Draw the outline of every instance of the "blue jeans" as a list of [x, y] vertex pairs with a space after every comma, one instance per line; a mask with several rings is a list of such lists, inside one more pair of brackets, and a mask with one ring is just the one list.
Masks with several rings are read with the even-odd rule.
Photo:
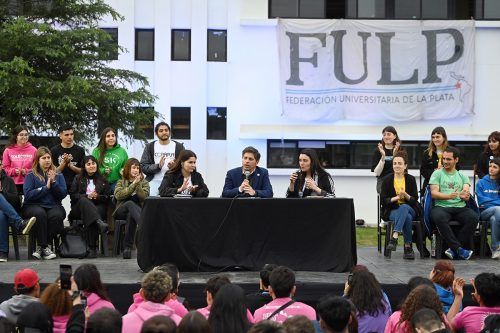
[[8, 230], [10, 223], [14, 222], [16, 227], [18, 228], [20, 223], [22, 219], [11, 204], [10, 204], [2, 194], [0, 194], [0, 252], [8, 253], [9, 248], [8, 241]]
[[496, 250], [500, 249], [500, 206], [493, 206], [495, 207], [490, 207], [486, 209], [481, 212], [480, 219], [484, 221], [490, 221], [491, 227], [492, 250]]
[[404, 243], [412, 243], [412, 222], [416, 215], [415, 211], [413, 209], [410, 205], [406, 204], [401, 204], [398, 208], [391, 211], [389, 217], [391, 221], [394, 221], [394, 232], [398, 232], [399, 234], [403, 233]]

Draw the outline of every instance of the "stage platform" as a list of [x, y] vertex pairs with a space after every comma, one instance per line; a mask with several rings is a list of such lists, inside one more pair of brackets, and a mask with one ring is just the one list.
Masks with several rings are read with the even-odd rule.
[[[52, 283], [59, 276], [59, 264], [71, 264], [74, 269], [84, 263], [94, 263], [101, 272], [101, 276], [108, 289], [112, 301], [123, 314], [132, 302], [132, 294], [138, 291], [140, 281], [144, 273], [140, 271], [135, 258], [135, 251], [131, 260], [125, 260], [120, 257], [114, 257], [91, 259], [56, 259], [48, 261], [41, 261], [27, 260], [27, 247], [20, 247], [21, 261], [14, 261], [12, 249], [8, 263], [0, 263], [0, 302], [13, 295], [13, 278], [16, 271], [27, 267], [35, 269], [42, 279], [41, 284]], [[391, 259], [387, 259], [377, 252], [377, 248], [366, 247], [357, 249], [358, 263], [367, 266], [370, 271], [374, 273], [388, 295], [395, 308], [407, 294], [406, 283], [413, 276], [427, 276], [435, 263], [435, 259], [418, 259], [407, 261], [402, 259], [403, 252], [401, 246], [393, 254]], [[299, 271], [296, 278], [297, 282], [297, 290], [296, 299], [314, 305], [321, 296], [330, 293], [341, 295], [348, 273], [311, 272]], [[205, 281], [217, 272], [181, 272], [180, 296], [186, 297], [191, 307], [196, 308], [205, 306], [203, 291]], [[480, 259], [475, 257], [469, 261], [455, 261], [456, 275], [464, 278], [468, 281], [481, 272], [500, 272], [500, 262], [489, 259]], [[223, 272], [230, 277], [231, 281], [240, 285], [249, 293], [257, 290], [259, 277], [258, 272], [241, 271]], [[468, 285], [465, 293], [464, 306], [473, 304], [470, 296], [471, 286]]]

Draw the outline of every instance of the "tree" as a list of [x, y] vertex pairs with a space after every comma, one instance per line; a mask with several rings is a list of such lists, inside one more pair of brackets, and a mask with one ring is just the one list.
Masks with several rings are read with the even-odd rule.
[[70, 123], [74, 125], [82, 141], [87, 143], [96, 138], [96, 128], [110, 126], [119, 130], [129, 139], [134, 138], [145, 139], [143, 127], [150, 124], [158, 113], [151, 108], [156, 98], [147, 90], [148, 84], [147, 78], [133, 71], [113, 68], [109, 66], [109, 55], [125, 49], [110, 42], [112, 37], [98, 26], [99, 21], [107, 16], [119, 21], [124, 18], [102, 0], [0, 0], [0, 130], [8, 134], [15, 125], [24, 124], [37, 133], [54, 133], [62, 123]]

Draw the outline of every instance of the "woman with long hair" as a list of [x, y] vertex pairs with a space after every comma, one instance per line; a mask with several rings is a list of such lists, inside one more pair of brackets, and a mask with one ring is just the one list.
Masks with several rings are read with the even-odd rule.
[[394, 221], [394, 230], [386, 249], [390, 251], [396, 251], [399, 234], [403, 233], [404, 243], [404, 254], [403, 258], [413, 260], [415, 256], [412, 246], [412, 222], [420, 211], [419, 206], [416, 180], [413, 176], [407, 173], [407, 154], [403, 151], [398, 151], [393, 157], [392, 163], [393, 165], [393, 173], [386, 176], [383, 180], [380, 194], [380, 198], [382, 206], [382, 218], [387, 221], [389, 220]]
[[210, 314], [208, 320], [214, 333], [245, 333], [250, 328], [251, 324], [247, 318], [247, 309], [245, 299], [245, 294], [243, 289], [237, 285], [229, 283], [222, 286], [217, 293], [210, 310]]
[[424, 179], [421, 190], [421, 194], [423, 195], [428, 184], [431, 176], [434, 171], [442, 167], [442, 156], [444, 151], [449, 145], [447, 136], [446, 132], [444, 128], [439, 126], [432, 130], [431, 135], [431, 140], [429, 141], [428, 148], [424, 150], [421, 163], [420, 170], [420, 174]]
[[113, 215], [116, 219], [122, 219], [127, 221], [125, 232], [123, 258], [126, 259], [131, 259], [131, 252], [137, 227], [140, 223], [140, 217], [143, 204], [145, 200], [149, 195], [149, 183], [144, 179], [144, 175], [141, 168], [140, 162], [136, 158], [131, 158], [126, 161], [122, 174], [122, 178], [117, 182], [114, 194], [116, 201], [116, 208]]
[[356, 316], [358, 323], [358, 333], [376, 332], [383, 333], [388, 319], [392, 312], [390, 303], [387, 296], [383, 291], [380, 284], [377, 280], [373, 273], [369, 272], [365, 267], [355, 268], [349, 276], [348, 280], [345, 285], [344, 293], [344, 297], [348, 298], [354, 305], [357, 311]]
[[196, 166], [197, 156], [192, 150], [183, 150], [175, 160], [173, 165], [165, 174], [159, 189], [159, 193], [161, 197], [172, 197], [178, 194], [191, 195], [195, 197], [207, 197], [209, 193], [208, 188], [204, 182], [202, 175], [196, 170]]
[[213, 333], [209, 323], [205, 317], [200, 313], [196, 311], [190, 311], [181, 321], [177, 329], [177, 333]]
[[494, 157], [489, 163], [489, 174], [480, 179], [476, 186], [477, 200], [481, 211], [480, 220], [483, 221], [489, 221], [491, 226], [491, 237], [492, 259], [500, 259], [500, 178], [500, 157]]
[[500, 131], [493, 131], [488, 137], [488, 142], [484, 145], [484, 150], [479, 156], [476, 165], [475, 170], [477, 175], [480, 180], [489, 173], [489, 162], [494, 158], [500, 158]]
[[78, 288], [87, 299], [87, 305], [90, 315], [100, 308], [110, 308], [115, 309], [114, 305], [111, 302], [105, 289], [101, 279], [100, 274], [97, 268], [94, 264], [83, 264], [76, 269], [73, 275], [73, 278]]
[[110, 194], [110, 187], [106, 179], [99, 172], [97, 159], [94, 156], [90, 155], [83, 158], [83, 167], [81, 173], [74, 178], [70, 191], [71, 202], [73, 203], [71, 211], [69, 215], [70, 219], [81, 219], [87, 230], [87, 238], [89, 249], [87, 257], [92, 258], [97, 258], [97, 245], [99, 229], [103, 231], [109, 226], [105, 223], [107, 210], [107, 205]]
[[36, 217], [36, 222], [34, 228], [38, 246], [32, 255], [37, 259], [54, 259], [56, 256], [47, 245], [63, 230], [63, 223], [66, 213], [62, 205], [62, 200], [67, 196], [67, 190], [63, 174], [56, 174], [56, 168], [52, 162], [51, 151], [46, 147], [40, 147], [37, 151], [33, 165], [32, 172], [27, 175], [24, 181], [24, 195], [23, 214], [26, 216], [32, 216]]
[[442, 309], [442, 305], [435, 290], [426, 285], [420, 285], [411, 291], [405, 300], [400, 311], [396, 311], [390, 316], [385, 329], [385, 333], [413, 333], [411, 322], [413, 316], [419, 309], [428, 308], [434, 310], [442, 320], [447, 329], [452, 329]]
[[125, 149], [118, 144], [118, 137], [116, 132], [113, 128], [107, 127], [102, 132], [97, 147], [92, 151], [92, 155], [97, 159], [100, 173], [105, 176], [113, 192], [117, 182], [120, 178], [120, 173], [124, 165], [128, 158], [128, 155]]
[[374, 172], [377, 178], [377, 193], [380, 193], [381, 188], [382, 184], [382, 179], [388, 174], [392, 173], [392, 159], [395, 153], [400, 149], [401, 141], [396, 130], [393, 126], [386, 126], [382, 131], [382, 138], [378, 144], [373, 154], [372, 161], [371, 171]]
[[13, 129], [9, 144], [5, 149], [3, 153], [3, 163], [4, 169], [7, 175], [13, 178], [17, 188], [17, 193], [22, 194], [23, 192], [23, 186], [26, 175], [32, 170], [32, 166], [36, 155], [37, 150], [29, 141], [29, 134], [27, 128], [23, 126], [18, 126]]
[[286, 197], [297, 197], [320, 196], [335, 196], [334, 182], [331, 175], [324, 169], [320, 162], [317, 154], [315, 150], [307, 148], [301, 151], [299, 157], [299, 170], [291, 174], [289, 186], [287, 190]]
[[[433, 282], [436, 292], [439, 297], [442, 304], [443, 312], [444, 314], [448, 314], [449, 311], [455, 301], [455, 297], [454, 293], [453, 286], [455, 279], [455, 269], [453, 263], [449, 260], [438, 260], [429, 275], [429, 279]], [[462, 308], [461, 299], [458, 305], [459, 312]]]
[[72, 299], [67, 290], [61, 289], [60, 284], [58, 283], [52, 283], [45, 288], [40, 297], [40, 302], [46, 305], [51, 312], [54, 325], [53, 330], [54, 333], [66, 333], [66, 325], [68, 321], [72, 311], [73, 305]]

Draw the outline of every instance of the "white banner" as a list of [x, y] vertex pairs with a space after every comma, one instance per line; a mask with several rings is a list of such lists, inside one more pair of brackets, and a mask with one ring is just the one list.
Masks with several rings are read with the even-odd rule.
[[361, 20], [283, 20], [278, 23], [278, 36], [280, 63], [280, 78], [283, 113], [286, 117], [308, 121], [349, 119], [356, 120], [380, 120], [403, 121], [426, 119], [448, 119], [472, 115], [474, 103], [474, 76], [475, 30], [474, 21], [395, 21]]

